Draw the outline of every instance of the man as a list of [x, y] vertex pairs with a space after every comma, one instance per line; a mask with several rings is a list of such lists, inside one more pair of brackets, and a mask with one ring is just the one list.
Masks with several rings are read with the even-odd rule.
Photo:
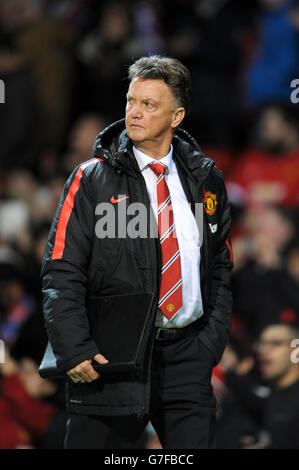
[[278, 205], [284, 207], [297, 208], [298, 202], [298, 195], [299, 175], [292, 170], [299, 166], [299, 138], [297, 109], [291, 105], [284, 105], [280, 103], [267, 103], [259, 111], [254, 134], [256, 141], [251, 141], [243, 153], [236, 158], [236, 163], [233, 167], [227, 183], [228, 192], [231, 202], [238, 206], [267, 205]]
[[[113, 124], [99, 134], [94, 149], [94, 158], [78, 167], [67, 182], [49, 236], [42, 269], [45, 319], [49, 337], [59, 366], [67, 372], [67, 406], [69, 414], [65, 448], [100, 448], [112, 446], [111, 436], [118, 437], [129, 447], [134, 442], [150, 418], [164, 448], [206, 448], [214, 446], [215, 400], [210, 382], [212, 368], [220, 359], [229, 335], [231, 316], [230, 271], [232, 267], [230, 238], [230, 215], [223, 178], [213, 161], [203, 155], [194, 139], [179, 127], [190, 106], [191, 80], [188, 70], [177, 60], [154, 56], [140, 59], [129, 68], [130, 85], [127, 96], [126, 119]], [[155, 324], [141, 374], [99, 375], [91, 365], [93, 359], [104, 365], [108, 361], [90, 337], [86, 301], [88, 297], [118, 295], [146, 291], [155, 293]], [[154, 210], [160, 238], [151, 236], [147, 227], [147, 236], [104, 238], [95, 234], [97, 204], [111, 202], [116, 211], [127, 201], [142, 203], [149, 213]], [[204, 206], [202, 227], [198, 227], [193, 211], [200, 202]], [[170, 226], [163, 229], [161, 222], [164, 209], [168, 211]]]
[[299, 331], [298, 327], [291, 324], [284, 324], [280, 323], [271, 325], [264, 329], [257, 344], [258, 359], [259, 367], [263, 379], [269, 384], [270, 388], [268, 397], [262, 401], [262, 412], [263, 416], [262, 427], [268, 437], [268, 441], [264, 445], [274, 449], [299, 448], [299, 408], [298, 404], [299, 384], [298, 350], [299, 338]]
[[[256, 345], [257, 363], [261, 376], [262, 384], [257, 384], [248, 374], [254, 363], [253, 358], [247, 357], [239, 361], [234, 354], [228, 355], [225, 351], [221, 364], [226, 370], [226, 381], [229, 388], [242, 405], [243, 409], [251, 416], [251, 420], [255, 422], [256, 430], [254, 435], [242, 436], [243, 446], [250, 448], [294, 449], [299, 447], [299, 408], [298, 404], [299, 382], [298, 352], [299, 336], [299, 327], [292, 324], [277, 323], [268, 325], [261, 333]], [[229, 417], [226, 426], [229, 424]]]

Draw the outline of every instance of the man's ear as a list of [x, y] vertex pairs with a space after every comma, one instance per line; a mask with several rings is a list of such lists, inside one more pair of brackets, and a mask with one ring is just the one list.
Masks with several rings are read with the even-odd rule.
[[182, 107], [178, 107], [180, 108], [176, 108], [173, 112], [173, 115], [171, 125], [172, 128], [174, 129], [179, 126], [179, 125], [183, 120], [185, 116], [185, 109]]

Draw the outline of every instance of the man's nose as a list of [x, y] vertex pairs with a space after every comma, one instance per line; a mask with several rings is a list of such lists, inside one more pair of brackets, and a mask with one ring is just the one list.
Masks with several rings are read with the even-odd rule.
[[135, 118], [140, 118], [142, 115], [142, 111], [140, 106], [136, 103], [135, 103], [132, 109], [132, 117]]

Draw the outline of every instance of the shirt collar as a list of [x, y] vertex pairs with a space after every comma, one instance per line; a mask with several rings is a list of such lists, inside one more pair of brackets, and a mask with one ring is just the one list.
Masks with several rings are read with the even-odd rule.
[[166, 156], [159, 160], [154, 159], [154, 158], [149, 156], [137, 148], [138, 147], [133, 146], [133, 151], [139, 167], [141, 172], [147, 168], [151, 163], [156, 162], [163, 163], [166, 167], [166, 173], [172, 171], [173, 167], [173, 147], [171, 143], [170, 151]]

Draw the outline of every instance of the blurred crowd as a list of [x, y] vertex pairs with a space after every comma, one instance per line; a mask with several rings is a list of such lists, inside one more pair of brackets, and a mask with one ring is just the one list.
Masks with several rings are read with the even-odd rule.
[[[73, 0], [0, 0], [0, 77], [5, 83], [5, 103], [0, 105], [0, 337], [5, 343], [6, 362], [0, 364], [0, 448], [62, 448], [65, 425], [64, 392], [62, 382], [41, 380], [37, 371], [47, 340], [41, 311], [40, 264], [50, 225], [66, 179], [76, 166], [91, 157], [95, 137], [108, 124], [124, 117], [128, 65], [140, 56], [155, 53], [178, 58], [190, 69], [193, 81], [193, 110], [182, 126], [197, 139], [202, 149], [224, 173], [232, 211], [232, 237], [234, 264], [232, 285], [234, 300], [231, 340], [213, 374], [213, 383], [218, 405], [218, 448], [299, 448], [299, 349], [299, 237], [299, 96], [290, 84], [295, 79], [299, 79], [299, 2], [295, 0], [144, 0], [121, 1]], [[158, 448], [160, 443], [149, 425], [140, 447]]]

